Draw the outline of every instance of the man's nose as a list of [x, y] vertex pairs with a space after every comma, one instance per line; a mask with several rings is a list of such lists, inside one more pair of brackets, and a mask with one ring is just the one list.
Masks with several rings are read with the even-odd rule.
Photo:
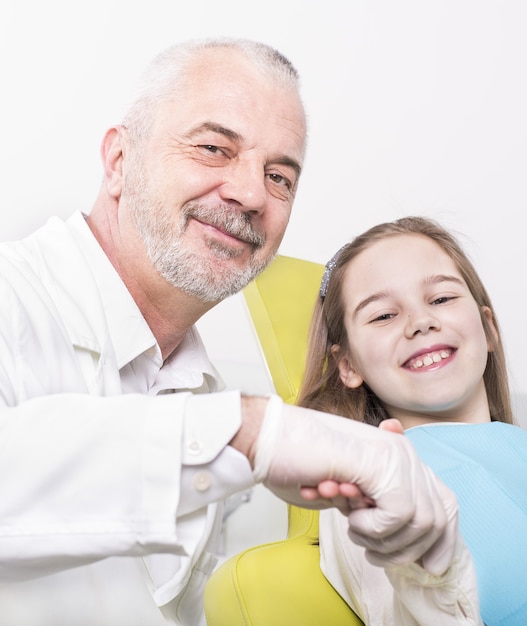
[[264, 210], [267, 199], [267, 193], [264, 167], [260, 161], [256, 159], [244, 158], [246, 159], [238, 159], [232, 163], [230, 167], [220, 191], [223, 201], [228, 202], [234, 202], [238, 204], [243, 211], [254, 213], [260, 213]]

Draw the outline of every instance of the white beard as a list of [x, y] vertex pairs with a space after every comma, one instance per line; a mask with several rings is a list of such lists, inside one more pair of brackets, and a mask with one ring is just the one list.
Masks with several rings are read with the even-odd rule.
[[[218, 302], [240, 291], [273, 260], [274, 252], [261, 259], [257, 259], [257, 252], [265, 244], [265, 236], [253, 227], [249, 215], [224, 204], [213, 207], [209, 207], [190, 202], [182, 207], [178, 222], [174, 223], [172, 208], [158, 204], [142, 176], [134, 176], [141, 168], [133, 168], [123, 186], [121, 200], [128, 204], [135, 224], [145, 244], [148, 257], [164, 279], [178, 289], [205, 302]], [[234, 249], [212, 240], [206, 242], [211, 254], [207, 256], [185, 248], [185, 232], [190, 217], [196, 217], [206, 223], [219, 226], [224, 231], [240, 239], [252, 243], [253, 249], [246, 267], [237, 267], [225, 261], [238, 255]], [[134, 180], [133, 189], [129, 181]]]

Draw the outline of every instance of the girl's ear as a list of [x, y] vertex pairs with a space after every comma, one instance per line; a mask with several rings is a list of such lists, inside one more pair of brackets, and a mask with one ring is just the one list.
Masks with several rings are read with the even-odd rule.
[[341, 382], [348, 388], [357, 388], [361, 386], [364, 381], [359, 372], [354, 368], [352, 363], [348, 356], [341, 351], [340, 346], [336, 344], [331, 347], [331, 353], [337, 364], [339, 370]]
[[[482, 315], [486, 318], [494, 339], [494, 343], [498, 345], [499, 337], [497, 329], [495, 325], [493, 313], [490, 307], [486, 306], [482, 306], [481, 311]], [[487, 345], [489, 353], [494, 351], [493, 342], [487, 339]]]

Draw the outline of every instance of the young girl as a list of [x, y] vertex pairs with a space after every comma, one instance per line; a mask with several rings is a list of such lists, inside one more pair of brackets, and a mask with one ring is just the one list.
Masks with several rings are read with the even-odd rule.
[[[454, 237], [430, 219], [411, 217], [375, 226], [342, 248], [327, 266], [313, 318], [305, 377], [298, 404], [378, 425], [389, 417], [398, 419], [422, 458], [458, 496], [461, 533], [473, 557], [477, 576], [481, 614], [486, 625], [518, 626], [527, 624], [527, 592], [525, 568], [527, 561], [527, 431], [513, 425], [504, 352], [494, 311], [486, 291], [473, 266]], [[453, 623], [445, 617], [457, 614], [460, 624], [474, 624], [474, 598], [470, 598], [470, 581], [460, 586], [458, 577], [464, 563], [455, 562], [443, 576], [431, 576], [418, 565], [380, 569], [367, 561], [363, 550], [348, 540], [346, 519], [329, 510], [320, 515], [321, 567], [332, 584], [368, 625]], [[444, 610], [445, 622], [435, 616]]]

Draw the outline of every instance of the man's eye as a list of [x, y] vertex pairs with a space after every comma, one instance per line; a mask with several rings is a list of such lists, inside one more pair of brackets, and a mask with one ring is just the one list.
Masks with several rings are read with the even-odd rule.
[[273, 174], [269, 174], [269, 178], [275, 183], [279, 185], [283, 185], [290, 189], [292, 185], [290, 180], [285, 177], [285, 176], [279, 174], [271, 173]]
[[199, 146], [208, 152], [215, 154], [221, 153], [222, 151], [217, 146], [209, 144]]

